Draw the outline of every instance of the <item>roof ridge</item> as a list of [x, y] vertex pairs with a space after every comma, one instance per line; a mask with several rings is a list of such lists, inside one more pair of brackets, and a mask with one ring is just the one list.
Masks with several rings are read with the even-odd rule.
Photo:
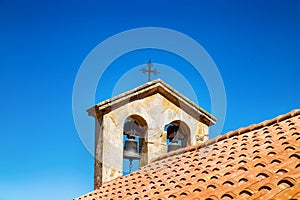
[[173, 156], [178, 155], [198, 149], [205, 147], [224, 140], [235, 136], [243, 134], [250, 131], [257, 130], [266, 126], [272, 125], [272, 124], [280, 122], [292, 117], [294, 117], [298, 115], [300, 115], [300, 109], [295, 109], [285, 114], [281, 115], [280, 115], [272, 119], [266, 120], [257, 124], [253, 124], [249, 126], [245, 127], [242, 127], [236, 130], [228, 132], [226, 134], [218, 136], [207, 141], [203, 143], [195, 144], [197, 145], [190, 146], [173, 151], [167, 153], [154, 158], [150, 161], [150, 163], [154, 162]]
[[202, 121], [209, 126], [216, 124], [217, 118], [212, 115], [200, 106], [188, 98], [183, 94], [167, 83], [160, 79], [156, 79], [151, 81], [132, 89], [117, 95], [113, 97], [100, 102], [86, 110], [89, 116], [96, 116], [99, 111], [110, 112], [112, 106], [115, 109], [121, 106], [137, 99], [144, 98], [150, 95], [150, 96], [154, 94], [159, 93], [171, 102], [181, 109], [187, 112], [197, 120], [201, 120]]

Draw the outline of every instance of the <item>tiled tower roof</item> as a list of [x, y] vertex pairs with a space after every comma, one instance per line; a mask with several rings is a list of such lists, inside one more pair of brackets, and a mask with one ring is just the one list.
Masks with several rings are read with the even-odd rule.
[[300, 199], [300, 110], [296, 110], [267, 121], [244, 128], [239, 129], [197, 145], [177, 150], [161, 156], [153, 160], [153, 162], [137, 171], [126, 176], [120, 177], [102, 185], [99, 189], [78, 198], [78, 200], [115, 199], [199, 199], [207, 200], [224, 199]]

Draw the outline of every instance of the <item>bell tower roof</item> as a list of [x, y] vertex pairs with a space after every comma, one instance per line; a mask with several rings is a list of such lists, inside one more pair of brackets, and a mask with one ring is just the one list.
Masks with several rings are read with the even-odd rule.
[[166, 83], [160, 79], [155, 79], [157, 80], [152, 81], [128, 91], [116, 96], [99, 103], [92, 107], [87, 110], [89, 116], [102, 116], [112, 111], [113, 110], [125, 105], [136, 100], [140, 100], [155, 94], [159, 94], [166, 98], [170, 102], [177, 106], [179, 108], [184, 111], [197, 120], [200, 121], [208, 126], [214, 125], [217, 119], [212, 115], [196, 104]]

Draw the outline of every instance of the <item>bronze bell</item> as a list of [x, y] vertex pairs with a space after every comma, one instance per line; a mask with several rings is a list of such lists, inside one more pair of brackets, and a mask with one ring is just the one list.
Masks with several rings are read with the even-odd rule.
[[181, 148], [180, 144], [177, 143], [179, 142], [175, 142], [171, 141], [171, 142], [168, 146], [168, 152], [176, 150], [180, 148]]
[[138, 160], [140, 159], [140, 155], [138, 154], [137, 147], [137, 141], [135, 139], [131, 139], [131, 138], [125, 141], [125, 142], [123, 155], [124, 159], [134, 160]]
[[128, 159], [131, 163], [132, 160], [139, 160], [140, 158], [140, 156], [138, 152], [137, 141], [135, 139], [135, 135], [132, 130], [131, 130], [128, 136], [127, 134], [128, 139], [125, 142], [123, 154], [124, 159]]
[[180, 144], [178, 142], [178, 133], [179, 127], [174, 127], [174, 136], [171, 140], [171, 142], [168, 146], [168, 148], [167, 152], [173, 151], [178, 149], [181, 148]]

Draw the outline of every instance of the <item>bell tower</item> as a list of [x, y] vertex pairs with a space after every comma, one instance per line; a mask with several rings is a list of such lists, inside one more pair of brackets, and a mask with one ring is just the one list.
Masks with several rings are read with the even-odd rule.
[[[147, 83], [134, 89], [102, 102], [97, 104], [87, 110], [89, 115], [94, 117], [95, 121], [95, 153], [94, 176], [94, 185], [95, 189], [103, 183], [123, 175], [123, 161], [127, 159], [131, 164], [133, 160], [138, 161], [140, 167], [148, 164], [152, 159], [169, 151], [203, 142], [208, 139], [208, 128], [216, 123], [216, 118], [184, 96], [163, 81], [158, 79]], [[123, 144], [125, 139], [125, 146]]]

